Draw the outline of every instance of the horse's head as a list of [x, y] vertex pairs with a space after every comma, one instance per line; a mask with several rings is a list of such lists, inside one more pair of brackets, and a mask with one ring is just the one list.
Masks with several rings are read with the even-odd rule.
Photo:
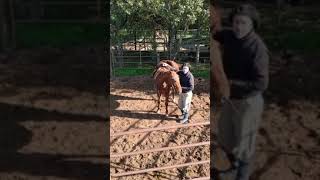
[[179, 76], [176, 72], [172, 71], [170, 72], [170, 76], [171, 80], [170, 78], [171, 85], [173, 85], [173, 86], [178, 93], [179, 91], [179, 94], [182, 93], [182, 88], [180, 82]]

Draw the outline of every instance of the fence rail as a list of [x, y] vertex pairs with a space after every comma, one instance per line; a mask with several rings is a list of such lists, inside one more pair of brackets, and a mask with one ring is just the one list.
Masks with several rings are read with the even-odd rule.
[[[142, 133], [157, 131], [171, 129], [183, 128], [188, 127], [199, 126], [203, 126], [210, 125], [210, 124], [209, 120], [208, 122], [204, 122], [188, 124], [180, 124], [176, 125], [159, 127], [153, 128], [140, 129], [128, 131], [113, 133], [109, 135], [112, 137], [114, 137], [126, 135]], [[168, 166], [152, 168], [133, 171], [111, 174], [112, 177], [118, 177], [145, 173], [163, 170], [175, 168], [186, 167], [194, 165], [200, 165], [210, 163], [210, 160], [204, 160], [202, 161], [194, 162], [190, 162], [181, 164], [177, 164]], [[210, 145], [210, 141], [204, 141], [206, 142], [195, 143], [177, 146], [171, 147], [165, 147], [152, 149], [148, 150], [144, 150], [136, 152], [132, 152], [115, 154], [110, 154], [110, 158], [120, 157], [125, 156], [140, 154], [147, 153], [163, 151], [175, 149], [179, 149], [193, 147], [204, 145]], [[210, 177], [203, 177], [199, 178], [195, 178], [199, 180], [204, 179], [210, 179]]]
[[106, 21], [102, 19], [18, 19], [17, 18], [16, 23], [48, 23], [87, 23], [85, 24], [90, 23], [105, 23]]
[[100, 0], [95, 1], [97, 2], [89, 1], [40, 1], [39, 3], [42, 5], [94, 5], [98, 4]]
[[111, 176], [116, 177], [132, 175], [145, 173], [149, 172], [153, 172], [156, 171], [169, 169], [176, 168], [185, 167], [195, 165], [199, 165], [203, 164], [210, 163], [210, 160], [203, 160], [205, 161], [192, 162], [181, 164], [174, 165], [161, 167], [145, 169], [141, 170], [126, 172], [114, 174], [111, 174]]
[[40, 15], [36, 17], [32, 17], [24, 19], [20, 19], [16, 18], [15, 21], [17, 23], [106, 23], [106, 21], [102, 14], [102, 4], [101, 0], [97, 0], [95, 1], [57, 1], [53, 2], [47, 1], [39, 1], [38, 4], [39, 5], [41, 9], [41, 13], [40, 14], [44, 14], [45, 11], [48, 6], [65, 6], [69, 5], [76, 6], [86, 6], [90, 9], [96, 9], [95, 15], [91, 16], [89, 16], [86, 18], [79, 17], [79, 19], [67, 19], [63, 18], [59, 19], [42, 18], [43, 15]]
[[161, 127], [151, 128], [139, 129], [128, 131], [121, 132], [117, 132], [110, 135], [113, 137], [119, 136], [132, 134], [143, 133], [155, 131], [171, 129], [181, 128], [188, 127], [199, 126], [203, 126], [210, 125], [210, 123], [208, 120], [207, 122], [203, 122], [187, 124], [181, 124], [169, 126], [165, 126]]
[[210, 141], [206, 141], [206, 142], [195, 143], [183, 145], [178, 146], [166, 147], [160, 148], [156, 148], [148, 150], [143, 150], [135, 152], [124, 153], [112, 154], [111, 153], [110, 158], [114, 158], [124, 156], [128, 156], [140, 154], [147, 153], [157, 152], [162, 151], [178, 149], [185, 148], [200, 146], [206, 145], [210, 145]]

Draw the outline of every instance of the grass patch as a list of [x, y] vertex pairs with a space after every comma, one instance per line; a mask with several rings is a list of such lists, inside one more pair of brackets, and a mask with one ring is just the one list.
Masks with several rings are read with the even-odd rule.
[[120, 77], [135, 76], [139, 76], [144, 75], [148, 76], [149, 75], [151, 77], [153, 70], [152, 68], [119, 68], [115, 69], [115, 73], [114, 71], [116, 77]]
[[[127, 67], [123, 68], [116, 68], [114, 71], [114, 75], [117, 77], [121, 77], [138, 76], [152, 76], [153, 69], [152, 67], [146, 68], [132, 68]], [[193, 74], [196, 78], [203, 78], [208, 79], [209, 77], [209, 69], [199, 69], [193, 68], [195, 69], [191, 70]]]

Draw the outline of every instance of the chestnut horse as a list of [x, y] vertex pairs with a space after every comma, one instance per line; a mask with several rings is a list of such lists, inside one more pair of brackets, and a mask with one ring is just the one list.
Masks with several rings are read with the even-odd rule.
[[171, 90], [181, 93], [182, 92], [182, 88], [180, 84], [179, 75], [178, 76], [177, 72], [179, 69], [179, 65], [173, 61], [168, 60], [164, 60], [164, 61], [159, 62], [153, 74], [153, 78], [154, 78], [157, 91], [158, 101], [157, 106], [158, 104], [157, 114], [160, 110], [161, 95], [165, 96], [166, 116], [168, 116], [168, 108], [169, 98]]
[[213, 88], [213, 92], [212, 95], [214, 95], [214, 99], [218, 101], [219, 102], [221, 102], [222, 98], [222, 97], [227, 98], [229, 98], [230, 94], [230, 86], [226, 75], [223, 66], [222, 55], [222, 51], [219, 42], [218, 42], [212, 38], [213, 34], [221, 29], [221, 14], [218, 8], [215, 8], [212, 3], [210, 6], [210, 22], [211, 28], [210, 26], [211, 31], [210, 40], [210, 50], [211, 72], [211, 84]]
[[[173, 60], [161, 60], [157, 65], [155, 68], [154, 72], [153, 73], [153, 77], [155, 77], [155, 73], [156, 73], [158, 68], [161, 67], [165, 67], [169, 70], [174, 71], [176, 72], [180, 70], [182, 66], [182, 64], [177, 63]], [[172, 95], [172, 101], [175, 102], [175, 88], [172, 87], [172, 91], [170, 91]], [[164, 66], [164, 64], [170, 65], [168, 66]]]

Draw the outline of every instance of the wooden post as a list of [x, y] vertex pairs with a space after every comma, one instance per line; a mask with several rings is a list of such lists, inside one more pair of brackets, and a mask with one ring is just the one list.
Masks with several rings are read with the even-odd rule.
[[6, 30], [5, 11], [6, 7], [5, 9], [5, 3], [6, 5], [5, 1], [0, 1], [0, 33], [1, 31], [0, 36], [1, 34], [0, 41], [1, 39], [0, 50], [3, 51], [5, 49], [6, 45], [6, 39], [7, 35]]
[[160, 61], [160, 55], [161, 54], [157, 53], [157, 65]]
[[12, 49], [16, 48], [16, 28], [15, 17], [14, 0], [10, 0], [9, 2], [10, 6], [10, 23], [9, 23], [11, 27], [11, 48], [14, 48]]
[[14, 11], [13, 0], [3, 0], [1, 1], [0, 2], [0, 51], [4, 51], [9, 50], [15, 48], [16, 45], [15, 40], [15, 30]]
[[139, 57], [139, 67], [143, 66], [142, 65], [141, 51], [141, 47], [140, 46]]
[[32, 18], [33, 20], [37, 20], [41, 19], [41, 7], [40, 0], [31, 0], [30, 3], [30, 9], [29, 9], [31, 13]]
[[97, 19], [99, 19], [100, 21], [101, 17], [101, 0], [97, 0]]
[[113, 62], [114, 60], [113, 59], [114, 57], [112, 48], [110, 48], [110, 65], [109, 63], [110, 69], [110, 76], [112, 79], [113, 75]]
[[200, 45], [198, 42], [196, 45], [196, 65], [200, 64], [199, 63], [200, 55]]

